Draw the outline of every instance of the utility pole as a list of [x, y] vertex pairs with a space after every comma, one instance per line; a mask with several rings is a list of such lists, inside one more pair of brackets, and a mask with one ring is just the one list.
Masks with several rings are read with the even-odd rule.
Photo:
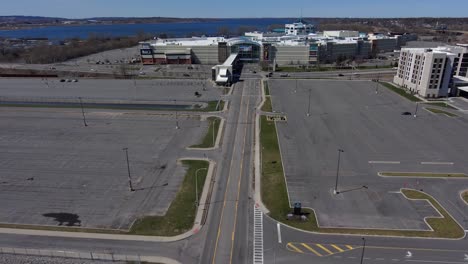
[[128, 154], [128, 148], [123, 148], [124, 152], [125, 150], [126, 156], [127, 165], [128, 173], [128, 178], [129, 188], [131, 192], [135, 191], [133, 187], [132, 182], [130, 170]]
[[342, 152], [344, 152], [344, 150], [340, 149], [338, 149], [338, 159], [337, 164], [336, 179], [334, 191], [335, 196], [337, 194], [339, 194], [338, 187], [339, 170], [340, 168], [340, 157]]
[[311, 100], [311, 90], [309, 87], [308, 93], [309, 91], [308, 103], [308, 107], [307, 116], [310, 116], [310, 112]]
[[89, 126], [87, 124], [85, 115], [83, 106], [81, 97], [78, 97], [79, 99], [80, 104], [83, 118], [84, 125], [85, 127]]

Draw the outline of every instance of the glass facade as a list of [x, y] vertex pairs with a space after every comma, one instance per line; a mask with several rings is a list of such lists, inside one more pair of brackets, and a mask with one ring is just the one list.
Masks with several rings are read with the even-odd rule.
[[246, 61], [253, 62], [259, 61], [260, 55], [260, 46], [255, 44], [249, 43], [239, 43], [231, 46], [231, 54], [233, 53], [237, 53], [239, 54], [238, 59], [242, 61]]

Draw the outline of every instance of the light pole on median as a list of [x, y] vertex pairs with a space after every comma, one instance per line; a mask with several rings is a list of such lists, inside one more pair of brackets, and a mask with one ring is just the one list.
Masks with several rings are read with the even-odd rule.
[[175, 113], [176, 121], [176, 127], [174, 128], [179, 129], [180, 127], [179, 128], [178, 118], [177, 104], [176, 101], [178, 100], [174, 100]]
[[85, 128], [86, 127], [88, 126], [86, 120], [83, 106], [81, 97], [77, 97], [79, 98], [79, 100], [82, 112], [83, 120]]
[[416, 107], [414, 115], [414, 119], [415, 118], [417, 117], [417, 113], [419, 104], [420, 103], [416, 102]]
[[340, 157], [342, 152], [344, 152], [344, 150], [340, 149], [338, 149], [338, 157], [337, 164], [336, 179], [334, 191], [335, 196], [337, 194], [339, 194], [338, 187], [339, 172], [340, 166]]
[[310, 112], [311, 98], [311, 90], [309, 87], [309, 94], [308, 103], [308, 107], [307, 116], [310, 116]]
[[195, 175], [195, 181], [196, 197], [196, 205], [198, 208], [199, 204], [198, 191], [198, 171], [203, 170], [207, 170], [207, 168], [200, 168], [196, 170]]
[[365, 251], [366, 242], [365, 238], [362, 238], [363, 242], [361, 257], [360, 264], [363, 264], [364, 255]]
[[128, 154], [128, 148], [123, 148], [124, 152], [125, 150], [126, 156], [127, 165], [128, 173], [128, 178], [129, 188], [131, 192], [135, 191], [133, 187], [132, 182], [130, 171], [129, 161]]

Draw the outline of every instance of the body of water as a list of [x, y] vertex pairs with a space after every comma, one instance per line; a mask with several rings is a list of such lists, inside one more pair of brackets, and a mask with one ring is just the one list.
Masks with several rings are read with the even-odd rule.
[[147, 24], [133, 24], [93, 25], [59, 26], [54, 26], [37, 28], [14, 30], [0, 30], [0, 37], [13, 38], [47, 38], [51, 40], [60, 40], [77, 37], [83, 39], [87, 38], [90, 34], [113, 36], [128, 36], [135, 35], [139, 32], [149, 33], [155, 35], [165, 33], [171, 36], [182, 37], [195, 33], [197, 35], [216, 35], [220, 27], [227, 27], [235, 34], [240, 26], [254, 26], [260, 31], [266, 31], [270, 25], [278, 24], [281, 25], [296, 22], [297, 19], [291, 18], [262, 18], [260, 19], [220, 19], [215, 21], [205, 22], [183, 23], [169, 23]]

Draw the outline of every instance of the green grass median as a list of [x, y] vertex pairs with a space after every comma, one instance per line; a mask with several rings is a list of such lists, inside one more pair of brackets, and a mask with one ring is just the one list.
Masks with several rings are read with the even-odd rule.
[[430, 102], [428, 103], [424, 103], [427, 105], [442, 107], [455, 110], [457, 109], [453, 107], [448, 104], [449, 103], [443, 102]]
[[406, 92], [407, 91], [403, 89], [395, 86], [389, 83], [385, 82], [380, 82], [380, 84], [392, 91], [409, 100], [415, 102], [420, 102], [421, 100], [415, 96]]
[[426, 107], [425, 109], [426, 109], [431, 112], [437, 114], [444, 114], [450, 117], [456, 117], [457, 115], [450, 112], [435, 108]]
[[218, 133], [220, 127], [221, 119], [217, 117], [210, 117], [206, 119], [209, 123], [208, 131], [200, 144], [192, 145], [191, 148], [211, 148], [215, 146], [216, 141]]
[[187, 168], [187, 172], [183, 182], [175, 198], [172, 202], [165, 216], [146, 216], [136, 221], [132, 227], [129, 233], [139, 235], [168, 236], [175, 236], [189, 231], [193, 226], [197, 210], [195, 195], [196, 194], [195, 185], [195, 174], [198, 169], [207, 168], [199, 171], [198, 176], [198, 198], [201, 197], [202, 192], [207, 173], [209, 162], [205, 161], [191, 160], [185, 160], [181, 162]]
[[266, 96], [265, 99], [265, 101], [261, 108], [262, 111], [265, 112], [271, 112], [273, 111], [272, 106], [271, 98], [270, 96]]
[[270, 95], [269, 86], [268, 85], [268, 81], [263, 81], [264, 87], [265, 95]]
[[414, 231], [383, 229], [364, 229], [342, 228], [322, 228], [318, 226], [314, 211], [309, 209], [303, 209], [308, 215], [308, 221], [292, 220], [287, 220], [287, 214], [293, 211], [290, 206], [281, 158], [280, 149], [277, 136], [276, 126], [274, 121], [268, 121], [265, 116], [261, 116], [260, 123], [261, 171], [261, 196], [263, 202], [270, 212], [269, 215], [276, 220], [290, 226], [308, 231], [323, 233], [356, 234], [363, 235], [398, 236], [415, 237], [461, 238], [464, 234], [463, 230], [437, 202], [427, 194], [416, 191], [405, 191], [405, 197], [416, 199], [426, 199], [431, 203], [440, 211], [444, 218], [428, 218], [428, 224], [436, 231]]

